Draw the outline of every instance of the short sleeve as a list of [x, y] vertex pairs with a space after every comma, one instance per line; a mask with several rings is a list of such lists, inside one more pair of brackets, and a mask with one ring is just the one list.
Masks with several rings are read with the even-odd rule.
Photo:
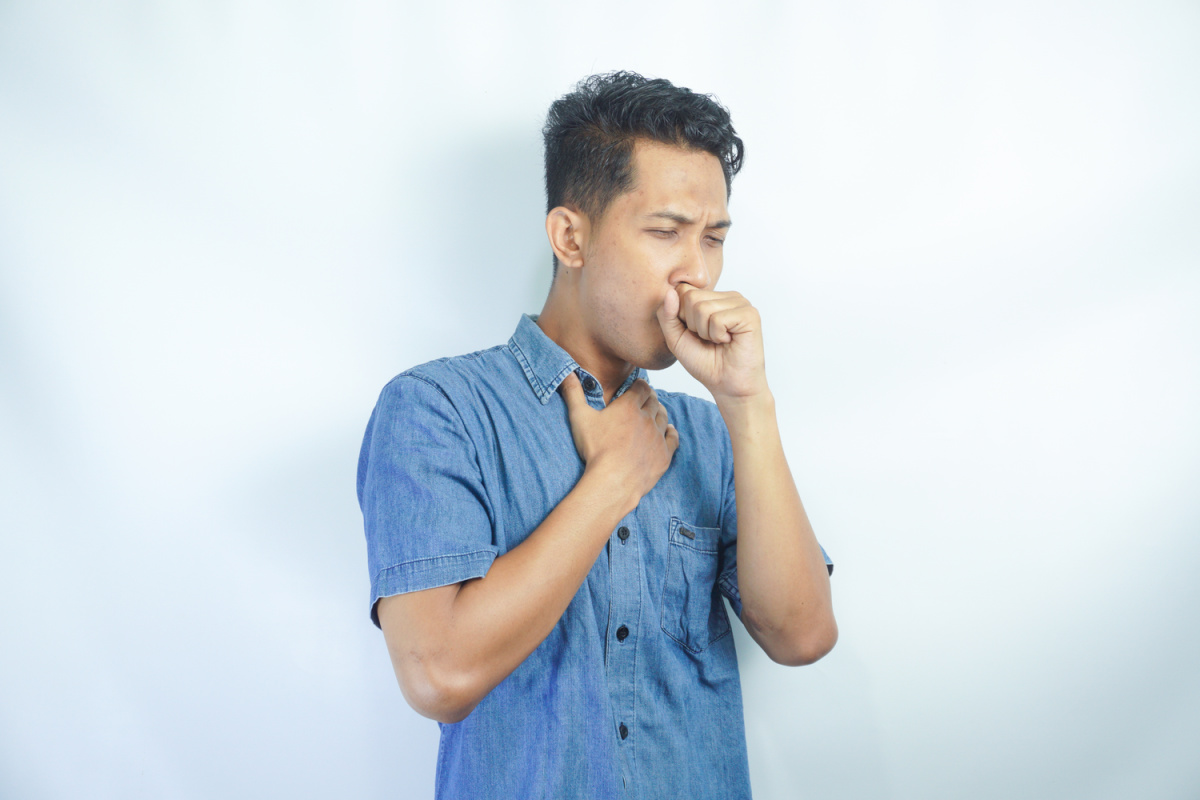
[[447, 585], [485, 575], [496, 557], [491, 512], [474, 447], [458, 412], [441, 388], [420, 377], [404, 374], [385, 386], [368, 424], [359, 459], [358, 494], [364, 520], [371, 588], [370, 617], [378, 627], [377, 602], [382, 597]]
[[[733, 467], [732, 450], [727, 432], [723, 442], [724, 484], [721, 517], [721, 540], [723, 544], [720, 568], [717, 584], [721, 592], [729, 599], [731, 606], [740, 619], [742, 615], [742, 603], [738, 584], [737, 561], [737, 511]], [[819, 545], [829, 574], [833, 573], [833, 563], [823, 547]]]
[[722, 546], [717, 584], [719, 589], [728, 599], [734, 611], [741, 620], [742, 604], [738, 585], [737, 566], [737, 512], [733, 473], [733, 462], [732, 447], [727, 430], [722, 419], [720, 427], [722, 434], [720, 438], [720, 461], [722, 466], [721, 537]]

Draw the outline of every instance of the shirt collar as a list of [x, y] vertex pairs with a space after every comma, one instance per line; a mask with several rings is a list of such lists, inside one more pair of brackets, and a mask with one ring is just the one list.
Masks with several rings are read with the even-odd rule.
[[[582, 382], [590, 376], [569, 354], [545, 334], [536, 322], [537, 315], [523, 314], [508, 344], [510, 351], [514, 354], [539, 401], [545, 405], [556, 392], [561, 383], [571, 371], [575, 371]], [[636, 366], [614, 395], [614, 399], [622, 394], [637, 378], [645, 379], [646, 371]]]

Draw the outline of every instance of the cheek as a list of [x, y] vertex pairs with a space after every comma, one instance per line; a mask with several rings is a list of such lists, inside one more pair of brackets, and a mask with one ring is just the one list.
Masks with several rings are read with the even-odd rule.
[[709, 261], [709, 271], [711, 284], [709, 290], [715, 290], [723, 269], [723, 251], [718, 249]]

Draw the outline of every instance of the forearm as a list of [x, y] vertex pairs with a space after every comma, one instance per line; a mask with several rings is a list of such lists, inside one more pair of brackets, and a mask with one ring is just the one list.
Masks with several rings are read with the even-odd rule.
[[485, 577], [464, 583], [453, 601], [449, 626], [443, 637], [444, 649], [439, 658], [442, 669], [453, 675], [453, 685], [457, 688], [462, 718], [466, 716], [493, 688], [511, 674], [552, 631], [586, 577], [618, 522], [636, 505], [615, 477], [599, 471], [589, 471], [523, 543], [496, 559]]
[[810, 663], [828, 652], [836, 640], [837, 630], [833, 616], [829, 579], [824, 559], [790, 472], [780, 438], [773, 397], [768, 392], [749, 400], [717, 400], [732, 441], [738, 522], [738, 583], [747, 629], [774, 661], [790, 664]]

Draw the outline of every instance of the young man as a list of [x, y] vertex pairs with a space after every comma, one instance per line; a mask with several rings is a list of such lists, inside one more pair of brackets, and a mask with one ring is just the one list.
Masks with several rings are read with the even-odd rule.
[[[742, 148], [727, 111], [707, 96], [629, 72], [587, 78], [551, 107], [545, 128], [548, 238], [555, 258], [553, 287], [539, 317], [523, 316], [507, 345], [411, 368], [385, 387], [367, 429], [357, 473], [372, 579], [371, 616], [382, 629], [403, 694], [414, 710], [441, 723], [436, 795], [440, 798], [749, 798], [750, 793], [739, 677], [724, 595], [756, 641], [776, 663], [801, 666], [824, 656], [837, 640], [828, 576], [832, 568], [814, 537], [784, 457], [766, 376], [759, 314], [741, 294], [718, 291], [730, 182], [742, 164]], [[677, 360], [712, 394], [713, 402], [651, 389], [644, 370], [665, 368]]]

